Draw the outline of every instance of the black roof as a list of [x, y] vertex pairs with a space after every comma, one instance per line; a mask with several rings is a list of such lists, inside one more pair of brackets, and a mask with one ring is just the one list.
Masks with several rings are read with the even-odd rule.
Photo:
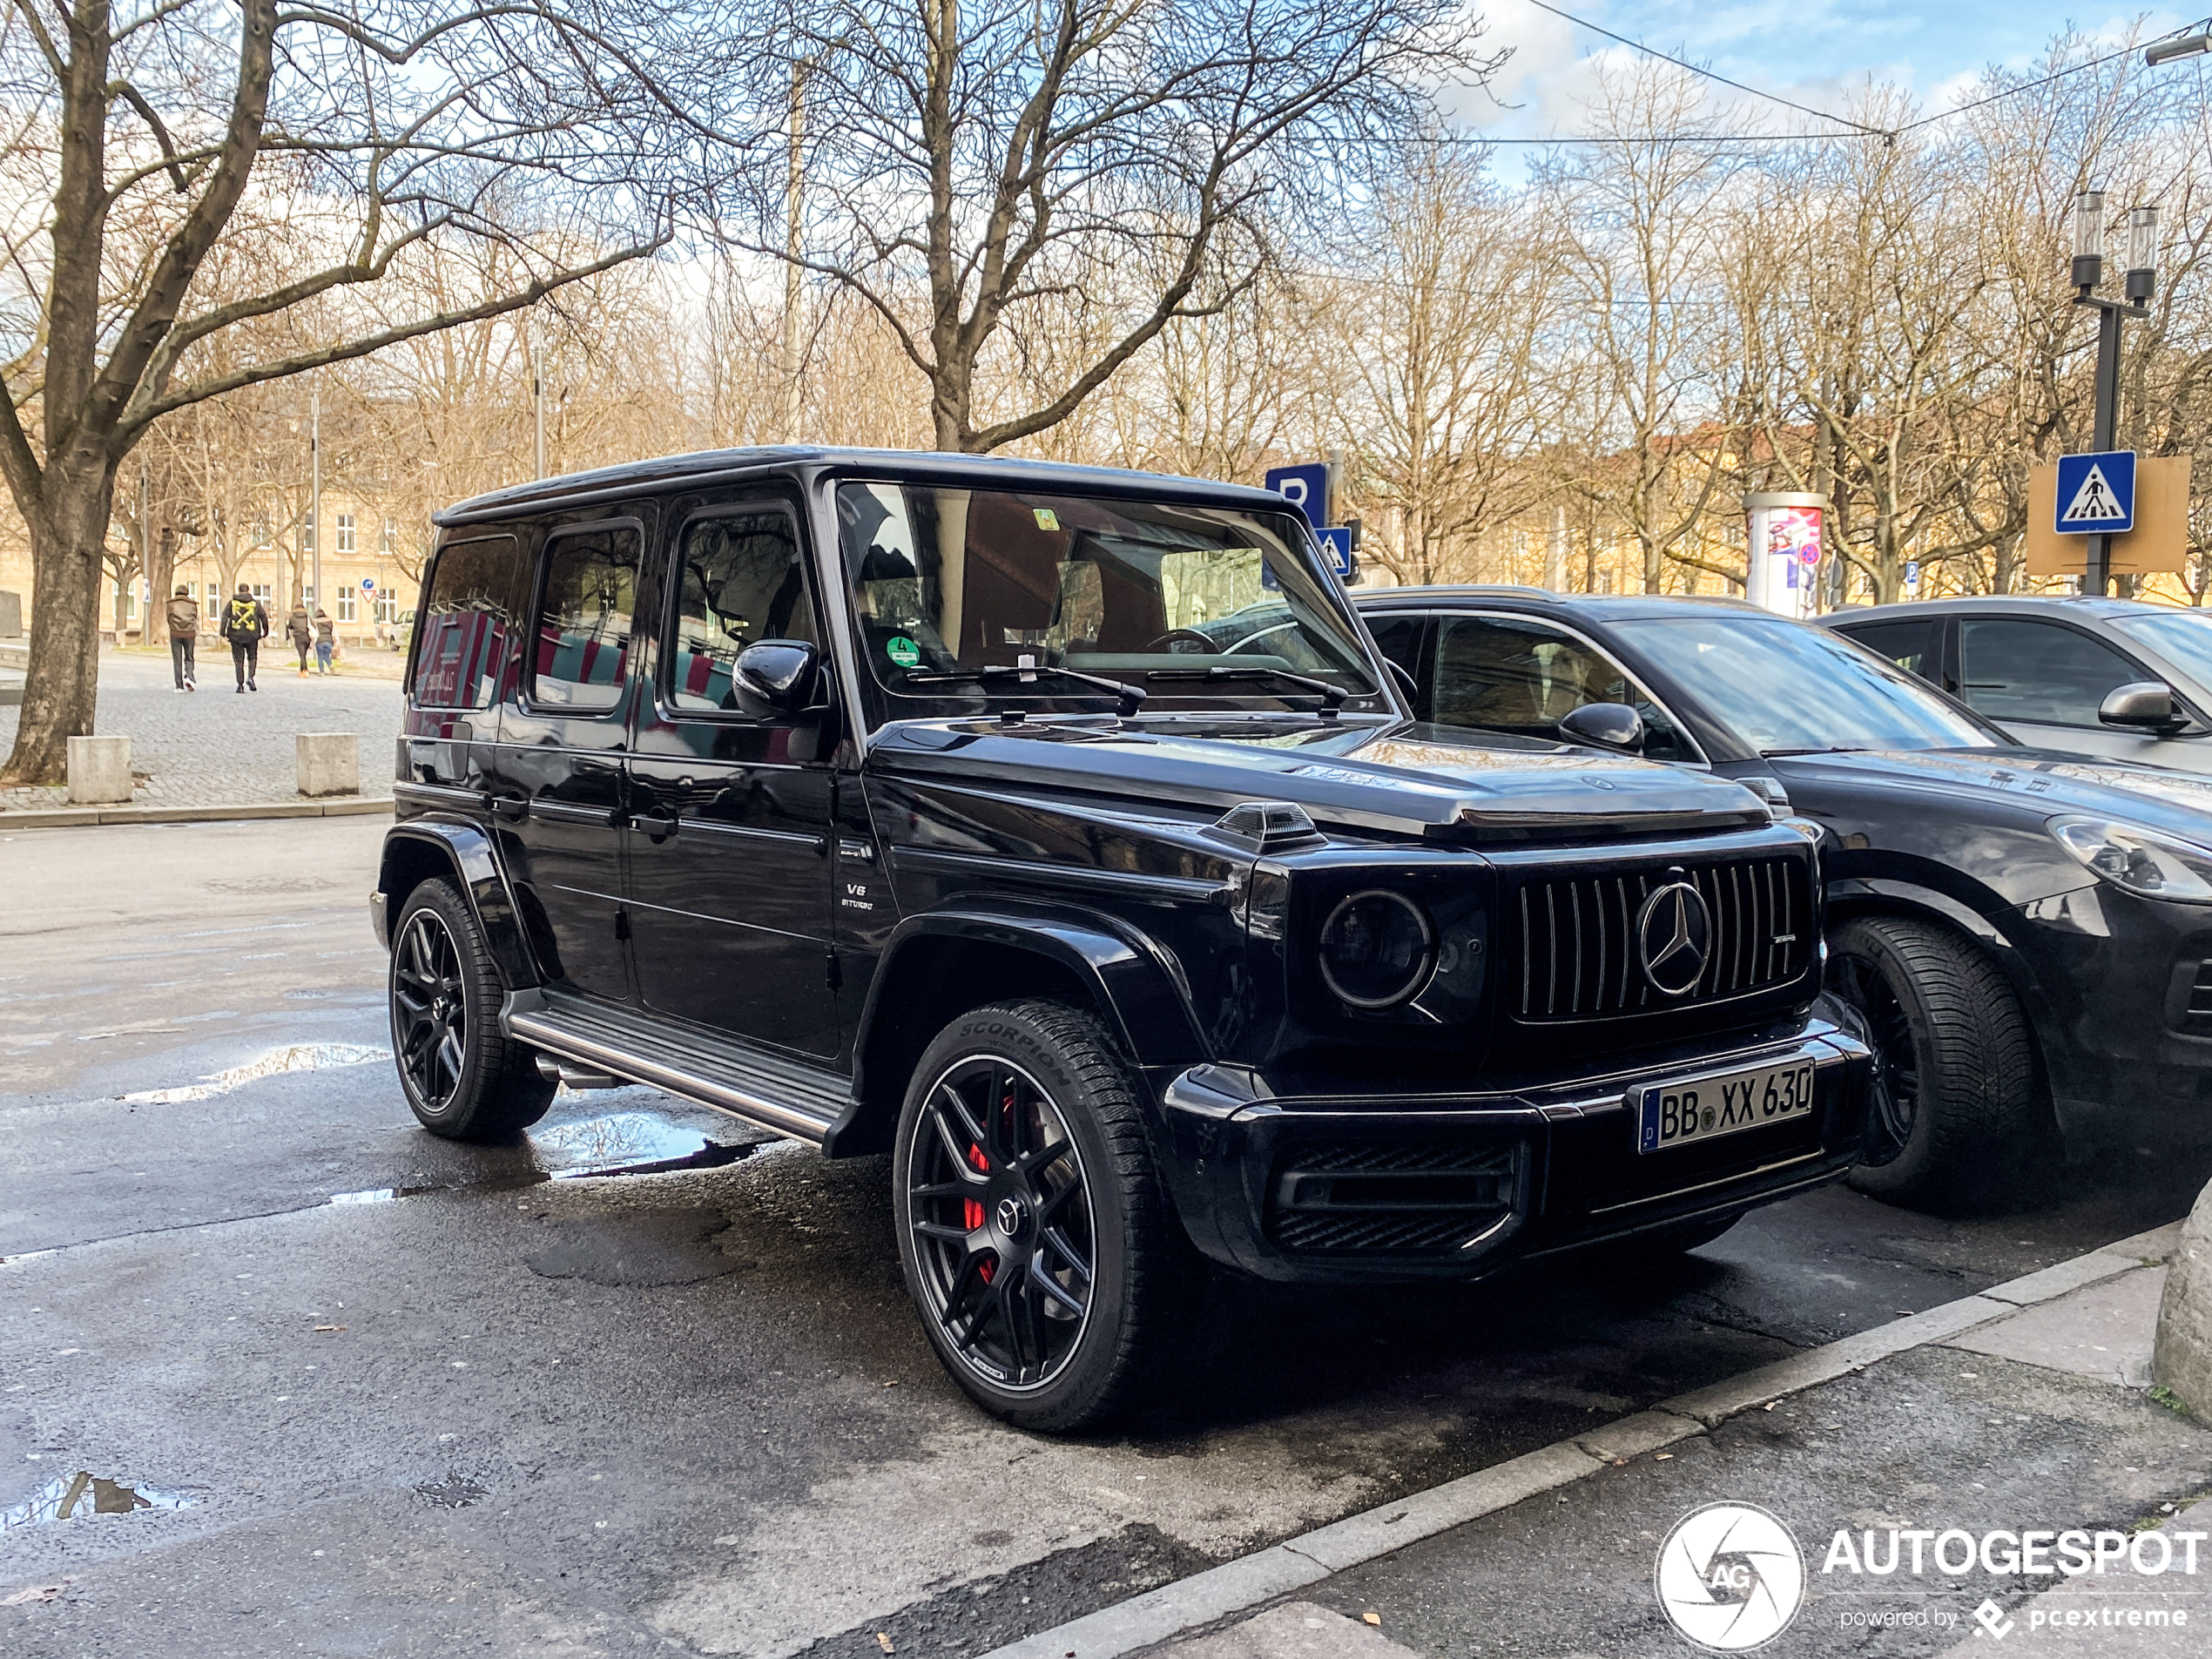
[[1404, 607], [1427, 608], [1477, 602], [1558, 609], [1606, 622], [1709, 614], [1767, 616], [1770, 614], [1743, 599], [1716, 596], [1621, 595], [1567, 594], [1521, 584], [1432, 584], [1432, 585], [1352, 590], [1351, 597], [1359, 609], [1372, 610]]
[[1829, 624], [1903, 619], [1926, 614], [2018, 614], [2040, 608], [2061, 608], [2082, 615], [2110, 618], [2175, 610], [2174, 606], [2115, 597], [2072, 595], [2010, 595], [1963, 597], [1857, 607], [1830, 613], [1819, 620]]
[[732, 448], [651, 458], [531, 482], [469, 498], [434, 514], [434, 523], [448, 525], [500, 517], [525, 509], [570, 505], [649, 489], [708, 482], [773, 471], [824, 470], [874, 473], [913, 479], [1071, 493], [1139, 494], [1255, 509], [1282, 510], [1287, 504], [1280, 495], [1251, 487], [1121, 469], [935, 452], [793, 445]]

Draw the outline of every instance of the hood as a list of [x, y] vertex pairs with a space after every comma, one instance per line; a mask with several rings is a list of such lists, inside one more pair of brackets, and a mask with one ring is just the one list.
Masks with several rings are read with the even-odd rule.
[[871, 752], [871, 767], [1176, 804], [1215, 813], [1253, 800], [1297, 803], [1316, 821], [1441, 840], [1505, 840], [1729, 830], [1769, 823], [1767, 806], [1742, 786], [1702, 772], [1571, 746], [1427, 725], [1177, 720], [1148, 725], [1042, 721], [1008, 727], [994, 721], [909, 721], [886, 730]]
[[1815, 779], [1846, 787], [1854, 779], [1905, 784], [1969, 801], [1999, 792], [2013, 804], [2056, 815], [2074, 813], [2107, 817], [2182, 835], [2212, 846], [2212, 778], [2153, 766], [2022, 746], [1950, 751], [1854, 752], [1777, 758], [1770, 764], [1786, 787], [1797, 778]]

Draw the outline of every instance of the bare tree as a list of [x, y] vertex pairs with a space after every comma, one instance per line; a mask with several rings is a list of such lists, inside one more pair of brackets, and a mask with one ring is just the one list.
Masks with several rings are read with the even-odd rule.
[[1485, 177], [1483, 154], [1443, 143], [1417, 140], [1408, 147], [1354, 224], [1352, 240], [1379, 259], [1377, 273], [1341, 278], [1337, 301], [1339, 423], [1361, 434], [1354, 491], [1367, 516], [1386, 517], [1366, 545], [1402, 583], [1437, 581], [1449, 559], [1487, 528], [1527, 509], [1554, 487], [1533, 459], [1542, 438], [1555, 428], [1568, 380], [1540, 352], [1548, 319], [1539, 300], [1565, 253], [1547, 231], [1548, 217], [1531, 214]]
[[[786, 108], [794, 83], [805, 85], [807, 267], [872, 307], [927, 385], [931, 428], [938, 448], [981, 453], [1052, 428], [1177, 319], [1217, 314], [1250, 290], [1271, 226], [1286, 221], [1294, 204], [1274, 180], [1331, 177], [1345, 150], [1417, 122], [1435, 78], [1487, 71], [1473, 52], [1474, 31], [1446, 0], [839, 0], [783, 17], [755, 96], [762, 107]], [[978, 407], [991, 356], [1026, 308], [1088, 311], [1080, 331], [1097, 342], [1033, 397], [1001, 410]], [[789, 257], [789, 197], [781, 187], [762, 192], [752, 246], [771, 257]], [[1223, 241], [1241, 230], [1256, 257], [1235, 262], [1216, 258]]]
[[[97, 590], [119, 464], [157, 421], [220, 394], [352, 358], [455, 322], [526, 306], [569, 282], [645, 254], [666, 239], [665, 207], [642, 205], [664, 185], [660, 161], [671, 118], [654, 40], [631, 19], [551, 3], [448, 9], [428, 0], [383, 0], [341, 9], [256, 0], [154, 0], [121, 17], [110, 0], [14, 0], [0, 33], [0, 79], [20, 157], [32, 150], [51, 187], [42, 212], [16, 222], [0, 272], [15, 332], [0, 401], [0, 469], [30, 530], [36, 586], [29, 671], [17, 743], [0, 781], [51, 783], [64, 774], [66, 737], [93, 730]], [[384, 320], [351, 302], [430, 245], [457, 238], [496, 239], [530, 256], [518, 286], [451, 312]], [[262, 248], [262, 284], [202, 282], [211, 254], [245, 241]], [[544, 256], [541, 233], [556, 224], [574, 226], [586, 251]], [[233, 332], [255, 339], [250, 353], [222, 349]]]

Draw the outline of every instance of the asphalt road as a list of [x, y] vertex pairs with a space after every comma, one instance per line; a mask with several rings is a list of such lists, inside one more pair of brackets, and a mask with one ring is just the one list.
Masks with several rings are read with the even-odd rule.
[[[970, 1655], [1252, 1547], [1536, 1447], [1683, 1390], [2178, 1217], [2207, 1171], [2135, 1157], [2058, 1177], [2011, 1214], [1955, 1223], [1886, 1208], [1838, 1188], [1761, 1213], [1692, 1258], [1640, 1271], [1590, 1264], [1468, 1289], [1345, 1295], [1216, 1285], [1169, 1402], [1116, 1437], [1063, 1443], [1009, 1432], [976, 1413], [937, 1368], [903, 1300], [880, 1161], [834, 1164], [644, 1089], [570, 1096], [521, 1145], [455, 1148], [415, 1130], [389, 1073], [377, 952], [362, 905], [382, 825], [374, 819], [0, 833], [0, 1652], [44, 1655], [490, 1652], [880, 1655]], [[42, 1521], [80, 1473], [137, 1489], [152, 1507]], [[51, 1601], [9, 1598], [67, 1581]]]

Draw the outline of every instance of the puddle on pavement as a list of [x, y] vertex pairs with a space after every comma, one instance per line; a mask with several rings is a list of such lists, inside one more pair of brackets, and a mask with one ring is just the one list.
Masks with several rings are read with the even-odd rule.
[[390, 1049], [374, 1046], [343, 1043], [293, 1044], [273, 1051], [251, 1062], [203, 1077], [199, 1082], [177, 1088], [127, 1094], [120, 1097], [129, 1103], [177, 1103], [210, 1099], [260, 1079], [284, 1074], [352, 1066], [391, 1059]]
[[724, 1143], [653, 1111], [631, 1109], [540, 1128], [525, 1137], [533, 1168], [475, 1181], [462, 1180], [396, 1188], [381, 1188], [334, 1194], [327, 1201], [333, 1205], [375, 1204], [448, 1191], [496, 1192], [511, 1190], [547, 1182], [712, 1169], [738, 1162], [776, 1140]]
[[102, 1515], [126, 1514], [147, 1509], [172, 1510], [191, 1507], [201, 1501], [195, 1494], [110, 1480], [82, 1470], [57, 1476], [20, 1503], [0, 1511], [0, 1531], [51, 1522]]

